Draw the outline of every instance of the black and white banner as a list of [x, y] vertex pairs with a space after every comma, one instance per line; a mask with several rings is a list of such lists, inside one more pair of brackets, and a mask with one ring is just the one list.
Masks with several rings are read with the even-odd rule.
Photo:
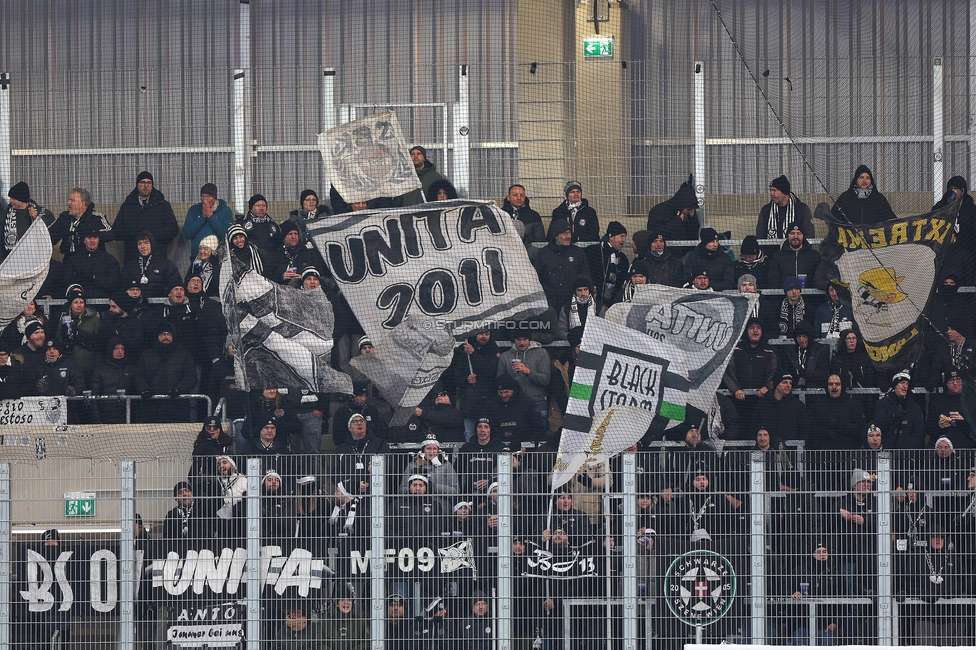
[[231, 255], [221, 268], [221, 300], [230, 338], [235, 348], [235, 374], [238, 388], [245, 391], [273, 387], [303, 388], [313, 392], [338, 392], [348, 394], [352, 393], [352, 383], [349, 376], [330, 367], [334, 323], [333, 311], [325, 292], [318, 290], [306, 291], [277, 284], [264, 278]]
[[358, 319], [375, 346], [409, 315], [425, 329], [442, 329], [454, 337], [499, 321], [521, 320], [540, 313], [547, 308], [545, 296], [521, 240], [507, 215], [492, 203], [457, 200], [432, 203], [400, 209], [363, 211], [315, 220], [309, 224], [309, 233]]
[[423, 328], [423, 321], [419, 322], [414, 318], [408, 317], [376, 346], [373, 353], [358, 356], [350, 360], [351, 365], [371, 379], [388, 402], [396, 408], [389, 426], [400, 426], [407, 423], [414, 411], [451, 363], [454, 350], [454, 339], [442, 329]]
[[43, 219], [37, 218], [31, 225], [0, 265], [0, 331], [17, 317], [37, 294], [47, 277], [50, 266], [52, 247], [47, 227]]
[[421, 188], [421, 183], [408, 152], [408, 144], [403, 135], [395, 113], [391, 111], [372, 115], [338, 126], [318, 136], [318, 145], [325, 167], [327, 176], [336, 190], [347, 203], [362, 202], [379, 197], [395, 197]]

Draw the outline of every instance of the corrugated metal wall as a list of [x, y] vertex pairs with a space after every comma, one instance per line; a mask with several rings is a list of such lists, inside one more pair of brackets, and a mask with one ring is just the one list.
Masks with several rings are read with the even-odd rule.
[[[26, 154], [14, 157], [13, 180], [28, 179], [41, 200], [59, 206], [72, 185], [90, 186], [97, 203], [119, 203], [133, 186], [139, 168], [153, 169], [159, 187], [175, 202], [195, 201], [201, 183], [214, 180], [228, 196], [231, 188], [233, 69], [249, 61], [250, 112], [254, 145], [252, 188], [275, 201], [293, 201], [304, 186], [326, 191], [320, 157], [311, 147], [322, 128], [322, 68], [335, 67], [336, 102], [394, 104], [457, 101], [459, 65], [469, 64], [471, 141], [478, 143], [512, 142], [519, 139], [518, 39], [551, 42], [555, 62], [568, 50], [550, 28], [554, 11], [565, 11], [567, 0], [522, 0], [521, 13], [515, 0], [254, 0], [249, 4], [250, 49], [241, 56], [240, 3], [236, 0], [139, 3], [123, 0], [1, 0], [0, 70], [11, 72], [12, 148]], [[669, 195], [692, 168], [693, 61], [706, 61], [706, 114], [708, 138], [765, 138], [785, 135], [774, 109], [792, 136], [807, 138], [853, 137], [888, 138], [887, 142], [803, 144], [812, 172], [793, 146], [758, 144], [709, 147], [709, 194], [762, 193], [769, 178], [787, 172], [800, 192], [821, 192], [818, 175], [832, 194], [843, 190], [858, 162], [872, 164], [885, 192], [925, 192], [932, 188], [932, 134], [932, 58], [945, 56], [945, 133], [957, 138], [946, 147], [947, 175], [968, 170], [969, 81], [969, 0], [889, 0], [885, 2], [740, 0], [680, 2], [632, 0], [624, 5], [631, 15], [630, 50], [633, 195]], [[471, 196], [501, 196], [519, 171], [516, 149], [478, 146], [471, 154]], [[437, 108], [398, 109], [408, 139], [439, 145], [445, 125]], [[439, 168], [450, 171], [454, 154], [433, 148], [430, 155]], [[556, 120], [548, 133], [563, 133], [571, 150], [573, 125]], [[71, 149], [126, 149], [82, 156]], [[211, 150], [166, 153], [194, 147]]]
[[[632, 4], [634, 52], [634, 112], [646, 118], [637, 137], [635, 194], [665, 194], [673, 191], [681, 175], [689, 172], [690, 146], [660, 146], [660, 141], [690, 141], [692, 134], [692, 66], [697, 59], [706, 62], [706, 134], [708, 138], [757, 138], [791, 136], [800, 138], [861, 137], [890, 140], [884, 143], [804, 144], [801, 149], [832, 194], [847, 188], [853, 169], [863, 161], [874, 167], [880, 188], [894, 193], [932, 190], [932, 145], [918, 140], [933, 133], [932, 69], [934, 57], [945, 56], [945, 135], [966, 136], [969, 122], [969, 0], [891, 0], [884, 2], [749, 0], [720, 0], [680, 4], [647, 0]], [[822, 192], [822, 187], [792, 146], [710, 146], [708, 192], [716, 194], [763, 193], [769, 179], [786, 172], [799, 192]], [[947, 178], [955, 171], [968, 173], [967, 143], [952, 142], [946, 155]]]
[[[22, 154], [14, 156], [12, 177], [29, 180], [37, 198], [59, 206], [73, 185], [89, 186], [97, 203], [119, 203], [132, 188], [139, 168], [152, 169], [159, 188], [174, 202], [196, 202], [200, 185], [214, 180], [225, 196], [230, 194], [233, 161], [232, 146], [233, 71], [242, 65], [240, 27], [241, 5], [236, 0], [135, 3], [130, 0], [0, 0], [4, 36], [0, 40], [0, 70], [11, 72], [12, 149]], [[252, 0], [247, 8], [250, 14], [250, 115], [254, 145], [252, 188], [273, 200], [296, 201], [301, 188], [312, 187], [327, 194], [319, 152], [309, 149], [322, 129], [322, 68], [336, 67], [336, 102], [401, 103], [457, 102], [459, 65], [470, 64], [471, 136], [474, 141], [516, 141], [517, 128], [514, 43], [516, 4], [505, 0], [363, 0]], [[415, 142], [440, 143], [444, 126], [439, 109], [398, 110], [406, 136]], [[473, 195], [498, 190], [486, 170], [495, 166], [490, 148], [472, 154]], [[97, 156], [72, 154], [70, 149], [129, 149]], [[452, 158], [437, 150], [430, 154], [440, 167], [449, 167]], [[206, 146], [217, 151], [173, 154], [168, 150]]]

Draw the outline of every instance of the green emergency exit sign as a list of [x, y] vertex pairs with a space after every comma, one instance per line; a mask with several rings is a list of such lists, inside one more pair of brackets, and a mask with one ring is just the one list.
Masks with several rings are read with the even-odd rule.
[[95, 493], [91, 492], [76, 492], [65, 494], [65, 517], [94, 517], [96, 513], [95, 504]]
[[583, 48], [584, 58], [588, 59], [595, 58], [613, 58], [613, 36], [606, 37], [588, 37], [583, 39]]

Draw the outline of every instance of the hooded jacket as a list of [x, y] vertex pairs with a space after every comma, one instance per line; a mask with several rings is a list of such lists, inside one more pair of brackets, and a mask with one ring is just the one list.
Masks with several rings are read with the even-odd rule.
[[[670, 200], [655, 205], [648, 213], [647, 228], [650, 232], [663, 234], [666, 241], [689, 240], [696, 240], [699, 236], [700, 224], [697, 212], [698, 205], [697, 196], [690, 182], [684, 182]], [[696, 210], [695, 214], [683, 220], [677, 216], [678, 211], [685, 207], [692, 207]]]
[[704, 269], [711, 281], [709, 285], [715, 292], [736, 289], [736, 280], [734, 274], [735, 264], [721, 246], [715, 251], [706, 248], [706, 242], [701, 242], [687, 255], [684, 264], [685, 281], [690, 281]]
[[[174, 389], [183, 395], [192, 392], [197, 382], [196, 370], [191, 353], [180, 346], [179, 340], [174, 337], [174, 342], [166, 346], [157, 340], [163, 328], [162, 324], [156, 328], [156, 342], [140, 356], [133, 382], [134, 389], [140, 393], [149, 391], [156, 395], [168, 394]], [[165, 329], [172, 330], [171, 326]]]
[[[144, 297], [166, 297], [171, 287], [182, 282], [178, 269], [173, 262], [166, 257], [166, 252], [159, 247], [154, 234], [148, 230], [141, 230], [133, 238], [134, 253], [126, 255], [126, 261], [122, 270], [122, 286], [128, 286], [133, 281], [139, 283], [142, 287]], [[142, 257], [135, 246], [136, 241], [143, 236], [147, 236], [151, 247], [149, 256]]]
[[[117, 344], [124, 344], [121, 339], [114, 337], [108, 343], [104, 360], [93, 371], [91, 376], [90, 387], [94, 395], [116, 395], [119, 391], [123, 391], [127, 394], [133, 394], [133, 379], [135, 371], [135, 366], [127, 347], [125, 356], [121, 359], [115, 359], [112, 353]], [[98, 422], [107, 423], [125, 423], [125, 406], [123, 402], [115, 403], [111, 401], [100, 401], [95, 404], [100, 416]]]
[[829, 393], [822, 395], [807, 395], [807, 412], [810, 416], [810, 449], [855, 449], [859, 447], [865, 431], [864, 410], [861, 406], [861, 402], [848, 395], [842, 383], [839, 397], [831, 397]]
[[[424, 203], [424, 198], [428, 202], [436, 200], [436, 196], [431, 196], [430, 191], [430, 187], [434, 182], [444, 177], [437, 171], [434, 163], [425, 159], [424, 166], [416, 172], [421, 182], [422, 188], [419, 190], [414, 190], [405, 194], [395, 198], [394, 201], [397, 207], [403, 207], [420, 204]], [[421, 189], [423, 193], [421, 196]], [[375, 206], [370, 205], [371, 208]]]
[[[841, 222], [858, 226], [872, 224], [891, 219], [897, 218], [887, 200], [877, 189], [872, 172], [866, 165], [860, 165], [856, 170], [848, 189], [840, 195], [831, 211]], [[860, 189], [857, 185], [857, 178], [866, 171], [871, 177], [872, 183], [869, 193]]]
[[[540, 411], [547, 409], [547, 388], [550, 380], [551, 362], [548, 352], [535, 341], [530, 341], [528, 349], [520, 352], [514, 345], [499, 357], [496, 376], [508, 375], [513, 377], [519, 386]], [[520, 372], [514, 373], [511, 366], [515, 360], [520, 361], [531, 370], [528, 375]]]
[[884, 443], [888, 449], [922, 449], [926, 435], [924, 417], [918, 404], [912, 398], [910, 393], [904, 398], [897, 396], [892, 389], [878, 401], [872, 422], [881, 429]]
[[[487, 401], [495, 394], [495, 378], [497, 374], [498, 361], [502, 353], [500, 349], [492, 339], [484, 346], [480, 346], [475, 337], [471, 336], [467, 341], [474, 349], [471, 355], [466, 354], [462, 345], [456, 348], [450, 369], [458, 388], [457, 397], [460, 404], [460, 410], [464, 418], [479, 418], [485, 413]], [[471, 373], [477, 376], [477, 382], [473, 385], [466, 380]]]
[[[665, 243], [665, 248], [658, 257], [651, 252], [645, 257], [640, 259], [647, 273], [645, 275], [648, 284], [660, 284], [672, 287], [680, 287], [684, 283], [685, 277], [684, 268], [681, 261]], [[638, 260], [635, 260], [630, 269], [629, 274], [633, 274]]]
[[132, 190], [121, 206], [112, 227], [114, 241], [124, 241], [124, 259], [126, 263], [138, 257], [137, 242], [138, 236], [145, 230], [153, 235], [153, 251], [165, 257], [167, 247], [174, 239], [179, 232], [179, 227], [171, 205], [155, 186], [144, 205], [140, 203], [138, 188]]

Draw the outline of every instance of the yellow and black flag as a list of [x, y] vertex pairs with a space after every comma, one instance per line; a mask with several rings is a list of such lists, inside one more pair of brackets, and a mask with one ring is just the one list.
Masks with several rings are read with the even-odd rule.
[[925, 214], [858, 226], [838, 222], [824, 207], [819, 205], [815, 216], [831, 223], [830, 233], [821, 248], [826, 264], [834, 263], [829, 279], [847, 291], [838, 291], [841, 298], [850, 303], [868, 355], [880, 370], [908, 367], [919, 359], [927, 305], [934, 290], [946, 248], [951, 242], [959, 206], [958, 202]]

